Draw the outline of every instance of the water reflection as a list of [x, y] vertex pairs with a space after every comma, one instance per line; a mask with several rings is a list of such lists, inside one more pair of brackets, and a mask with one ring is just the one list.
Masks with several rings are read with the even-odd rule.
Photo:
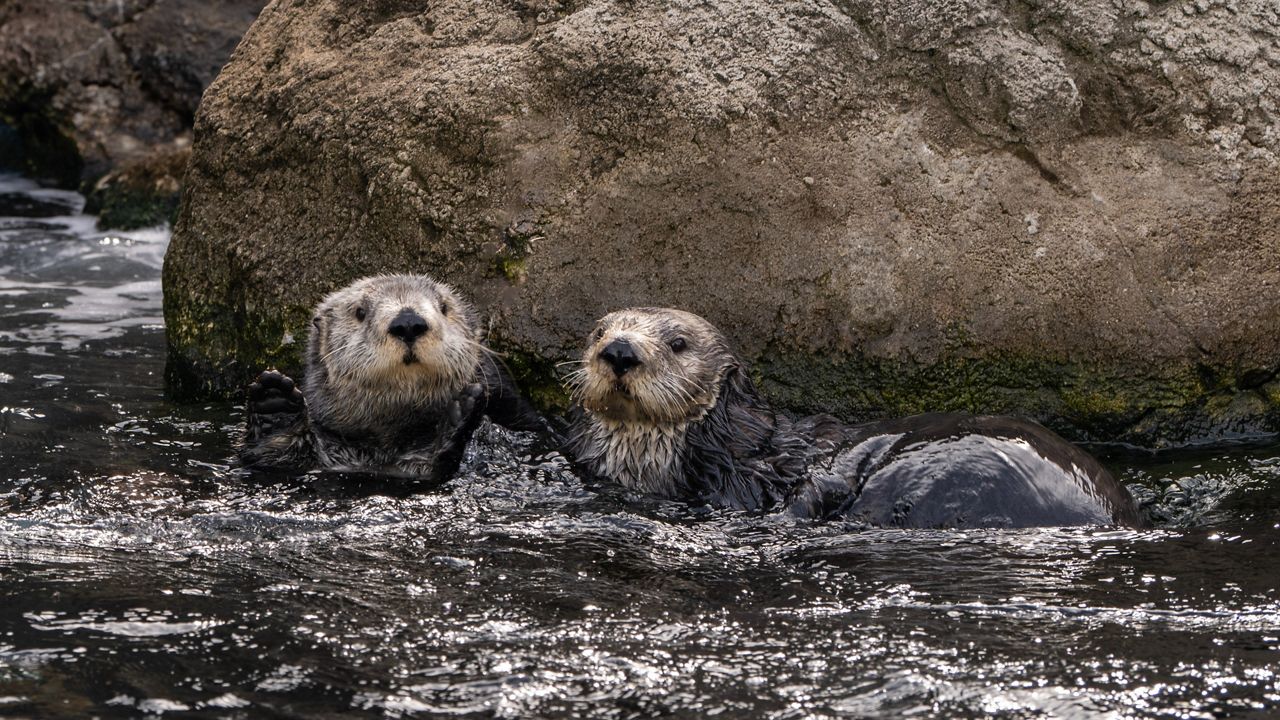
[[295, 478], [244, 478], [226, 466], [240, 409], [226, 405], [174, 406], [162, 399], [159, 273], [165, 233], [100, 234], [79, 211], [80, 199], [10, 179], [0, 182], [0, 207], [39, 207], [27, 218], [0, 221], [0, 716], [359, 717], [647, 717], [655, 715], [790, 718], [827, 717], [1206, 717], [1263, 712], [1279, 703], [1280, 613], [1274, 579], [1280, 575], [1276, 452], [1264, 448], [1120, 467], [1165, 521], [1161, 530], [873, 531], [724, 512], [700, 512], [583, 483], [534, 440], [484, 426], [456, 481], [432, 487], [324, 473]]

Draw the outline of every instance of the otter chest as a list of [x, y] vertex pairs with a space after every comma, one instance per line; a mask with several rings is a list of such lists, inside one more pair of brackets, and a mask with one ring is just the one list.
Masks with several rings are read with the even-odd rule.
[[601, 422], [593, 428], [593, 468], [596, 473], [632, 489], [665, 497], [676, 497], [683, 468], [683, 451], [686, 443], [687, 425], [660, 427], [634, 427], [623, 425], [608, 428]]

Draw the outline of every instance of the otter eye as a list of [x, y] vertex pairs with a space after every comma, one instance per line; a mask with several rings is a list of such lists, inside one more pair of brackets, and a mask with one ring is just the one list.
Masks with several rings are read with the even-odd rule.
[[358, 321], [363, 321], [366, 317], [366, 310], [362, 307], [357, 307], [355, 311], [355, 316]]
[[440, 302], [440, 312], [442, 316], [447, 316], [450, 310], [449, 304], [445, 302]]
[[604, 329], [601, 327], [597, 327], [592, 335], [593, 341], [598, 341], [602, 338], [604, 334]]
[[685, 350], [687, 346], [685, 339], [681, 337], [677, 337], [670, 341], [669, 345], [673, 352], [679, 353]]

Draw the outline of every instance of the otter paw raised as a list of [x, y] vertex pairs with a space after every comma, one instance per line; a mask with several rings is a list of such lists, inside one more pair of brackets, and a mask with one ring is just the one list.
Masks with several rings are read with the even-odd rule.
[[305, 402], [302, 394], [292, 379], [275, 369], [270, 369], [263, 372], [248, 388], [248, 410], [256, 415], [295, 414], [302, 412]]
[[453, 400], [450, 404], [448, 412], [449, 420], [454, 424], [462, 423], [464, 419], [469, 418], [476, 410], [484, 393], [484, 387], [477, 383], [468, 385]]

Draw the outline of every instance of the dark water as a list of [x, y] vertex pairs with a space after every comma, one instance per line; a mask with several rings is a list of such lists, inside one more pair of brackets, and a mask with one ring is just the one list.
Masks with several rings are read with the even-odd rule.
[[231, 405], [174, 406], [162, 397], [163, 346], [158, 277], [165, 233], [96, 233], [73, 194], [43, 192], [12, 178], [0, 182], [0, 215], [23, 212], [25, 219], [0, 219], [0, 716], [41, 717], [728, 717], [809, 718], [846, 717], [1167, 718], [1270, 717], [1280, 708], [1280, 448], [1242, 450], [1118, 467], [1165, 519], [1162, 529], [1140, 532], [1087, 529], [983, 532], [861, 531], [728, 514], [698, 517], [675, 505], [641, 501], [609, 488], [587, 487], [523, 440], [486, 427], [457, 481], [417, 488], [329, 475], [271, 481], [239, 477], [226, 466], [240, 411]]

